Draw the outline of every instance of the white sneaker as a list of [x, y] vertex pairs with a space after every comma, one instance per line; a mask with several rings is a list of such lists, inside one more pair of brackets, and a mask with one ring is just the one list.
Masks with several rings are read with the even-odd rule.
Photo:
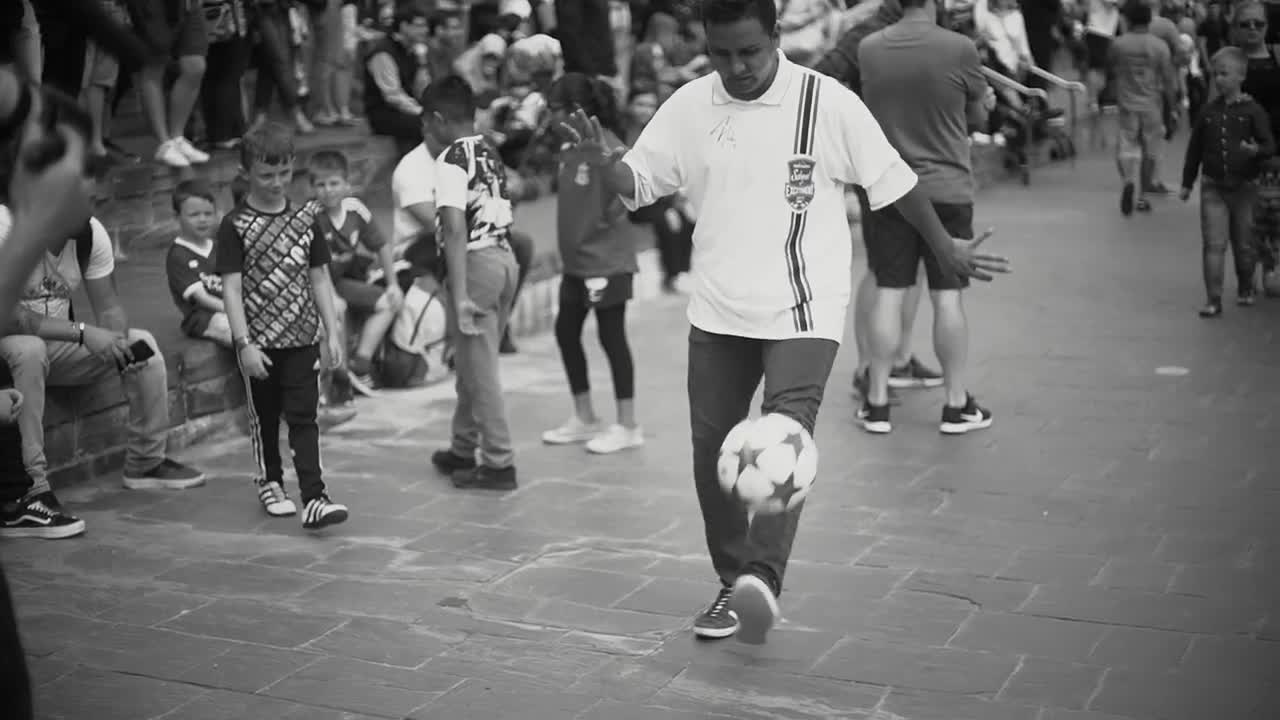
[[291, 516], [297, 513], [297, 508], [295, 504], [288, 496], [281, 483], [274, 482], [258, 483], [258, 497], [266, 512], [273, 517], [280, 517]]
[[542, 433], [542, 439], [545, 444], [554, 445], [566, 445], [587, 442], [599, 434], [601, 429], [598, 423], [586, 423], [574, 415], [564, 425]]
[[184, 137], [176, 137], [172, 141], [182, 155], [184, 155], [190, 163], [197, 164], [202, 164], [210, 161], [210, 155], [197, 148], [188, 140]]
[[158, 146], [154, 157], [156, 161], [168, 166], [176, 168], [185, 168], [190, 167], [191, 162], [178, 146], [174, 140], [167, 140]]
[[610, 454], [644, 445], [643, 430], [639, 427], [627, 428], [619, 424], [613, 424], [604, 431], [598, 434], [586, 443], [586, 451], [595, 454]]

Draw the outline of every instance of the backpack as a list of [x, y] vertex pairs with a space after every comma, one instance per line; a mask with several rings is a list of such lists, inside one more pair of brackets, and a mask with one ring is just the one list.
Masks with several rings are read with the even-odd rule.
[[406, 290], [402, 307], [396, 316], [383, 344], [379, 376], [384, 386], [405, 388], [438, 382], [448, 375], [449, 345], [447, 341], [447, 321], [444, 290], [433, 277], [426, 276], [416, 279]]

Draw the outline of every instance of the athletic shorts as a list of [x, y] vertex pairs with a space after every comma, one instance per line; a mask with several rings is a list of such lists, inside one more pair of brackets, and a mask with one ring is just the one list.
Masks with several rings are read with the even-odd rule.
[[[85, 45], [85, 58], [82, 88], [97, 87], [107, 89], [116, 88], [121, 66], [116, 58], [96, 43], [88, 41]], [[102, 0], [102, 5], [111, 17], [125, 25], [130, 24], [130, 18], [127, 10], [122, 3], [116, 0]]]
[[1087, 31], [1084, 35], [1088, 67], [1090, 70], [1105, 71], [1109, 68], [1109, 54], [1112, 38]]
[[[942, 270], [933, 252], [915, 229], [894, 206], [890, 205], [871, 213], [868, 221], [864, 221], [864, 234], [868, 255], [868, 266], [876, 279], [879, 288], [906, 288], [914, 285], [917, 280], [919, 264], [923, 261], [930, 290], [958, 290], [968, 286], [968, 279]], [[932, 203], [945, 230], [954, 238], [973, 239], [973, 204]]]
[[176, 0], [179, 4], [176, 17], [171, 19], [168, 4], [174, 0], [138, 0], [133, 20], [142, 37], [151, 47], [160, 61], [174, 60], [192, 56], [205, 57], [208, 49], [208, 39], [202, 0]]
[[370, 314], [374, 312], [379, 301], [386, 290], [377, 285], [348, 278], [339, 277], [334, 279], [335, 291], [346, 302], [349, 310], [361, 314]]
[[559, 302], [561, 307], [594, 308], [607, 308], [622, 304], [631, 299], [633, 295], [633, 276], [630, 272], [603, 277], [590, 279], [569, 275], [563, 277], [560, 285]]

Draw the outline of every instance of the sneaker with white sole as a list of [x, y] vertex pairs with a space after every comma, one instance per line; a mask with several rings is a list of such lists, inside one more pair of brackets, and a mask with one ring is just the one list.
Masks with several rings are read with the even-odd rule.
[[989, 428], [993, 422], [993, 413], [979, 405], [971, 394], [966, 394], [966, 404], [962, 407], [954, 407], [944, 404], [939, 431], [944, 434], [964, 434], [975, 430]]
[[743, 643], [757, 645], [764, 644], [767, 634], [776, 622], [780, 614], [779, 604], [773, 591], [763, 579], [753, 574], [745, 574], [738, 577], [734, 584], [729, 600], [729, 607], [736, 613], [741, 624], [735, 638]]
[[175, 168], [186, 168], [191, 166], [191, 162], [181, 150], [174, 140], [168, 140], [158, 145], [154, 158], [159, 163]]
[[546, 431], [542, 435], [542, 440], [545, 444], [554, 445], [567, 445], [587, 442], [600, 433], [601, 429], [599, 423], [588, 423], [573, 415], [563, 426]]
[[84, 534], [86, 527], [84, 521], [63, 511], [52, 491], [48, 491], [13, 504], [7, 507], [0, 507], [0, 537], [24, 537], [48, 539], [62, 539]]
[[696, 636], [711, 639], [718, 639], [731, 636], [739, 630], [739, 622], [737, 614], [727, 606], [733, 589], [726, 587], [722, 587], [714, 601], [701, 613], [694, 619], [693, 630]]
[[308, 529], [317, 529], [344, 522], [348, 517], [348, 507], [331, 501], [325, 494], [306, 502], [303, 514], [303, 528]]
[[189, 489], [203, 485], [206, 477], [201, 472], [169, 458], [165, 459], [151, 469], [143, 473], [131, 473], [127, 471], [122, 476], [123, 485], [127, 488], [136, 490], [147, 489]]
[[943, 375], [939, 372], [928, 367], [918, 360], [913, 354], [904, 365], [893, 367], [888, 380], [889, 388], [932, 388], [941, 386], [944, 381]]
[[613, 424], [587, 442], [585, 447], [588, 452], [595, 454], [610, 454], [642, 446], [644, 442], [643, 430], [639, 427], [629, 428], [619, 424]]
[[194, 146], [187, 138], [179, 136], [172, 141], [175, 145], [180, 153], [185, 156], [190, 163], [195, 164], [200, 164], [207, 163], [210, 159], [210, 155]]
[[258, 495], [259, 500], [267, 514], [276, 517], [282, 517], [291, 516], [297, 513], [297, 506], [288, 496], [281, 482], [270, 481], [257, 483]]
[[861, 422], [863, 429], [867, 432], [875, 434], [886, 434], [892, 432], [892, 425], [890, 417], [890, 405], [874, 405], [865, 399], [863, 404], [857, 412], [857, 417]]

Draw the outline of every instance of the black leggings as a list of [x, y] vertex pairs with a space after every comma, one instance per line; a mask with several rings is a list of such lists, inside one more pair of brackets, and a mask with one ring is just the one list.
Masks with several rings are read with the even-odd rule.
[[[567, 292], [562, 289], [559, 309], [555, 325], [555, 333], [572, 394], [576, 396], [587, 393], [590, 389], [587, 361], [582, 341], [582, 332], [588, 313], [592, 310], [582, 292]], [[616, 400], [628, 400], [634, 398], [634, 367], [625, 329], [626, 302], [622, 301], [607, 307], [595, 307], [600, 342], [609, 362]], [[570, 279], [566, 277], [561, 288], [571, 284]]]

